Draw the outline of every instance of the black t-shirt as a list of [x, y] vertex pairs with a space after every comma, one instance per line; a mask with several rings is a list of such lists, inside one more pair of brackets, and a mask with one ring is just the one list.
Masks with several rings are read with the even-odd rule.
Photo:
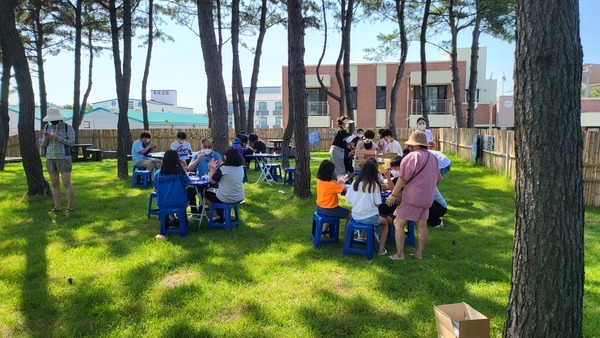
[[341, 148], [346, 149], [347, 147], [347, 143], [345, 140], [349, 135], [352, 135], [345, 130], [346, 129], [338, 128], [334, 134], [334, 138], [332, 144]]
[[267, 153], [266, 147], [265, 143], [259, 140], [258, 139], [255, 143], [254, 141], [252, 148], [254, 148], [256, 153]]

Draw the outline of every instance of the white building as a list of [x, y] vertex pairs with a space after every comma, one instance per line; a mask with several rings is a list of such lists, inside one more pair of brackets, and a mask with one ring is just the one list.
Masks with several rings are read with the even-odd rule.
[[[193, 114], [193, 108], [177, 106], [177, 90], [151, 90], [151, 98], [147, 101], [148, 111], [158, 112], [173, 113]], [[113, 99], [91, 103], [92, 108], [98, 108], [102, 107], [114, 111], [118, 110], [118, 99]], [[142, 100], [136, 99], [129, 99], [129, 109], [142, 112]]]
[[[255, 105], [254, 128], [282, 128], [282, 112], [283, 108], [282, 99], [282, 92], [280, 86], [274, 86], [270, 87], [258, 87], [256, 92]], [[228, 124], [229, 128], [233, 128], [234, 119], [233, 118], [233, 107], [232, 96], [228, 94]], [[249, 87], [244, 87], [244, 93], [247, 108], [249, 104], [248, 101], [250, 89]]]

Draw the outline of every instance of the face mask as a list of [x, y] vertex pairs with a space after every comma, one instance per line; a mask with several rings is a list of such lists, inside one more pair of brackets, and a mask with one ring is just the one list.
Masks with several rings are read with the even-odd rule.
[[426, 129], [426, 125], [424, 124], [420, 124], [418, 125], [417, 126], [418, 130], [423, 131]]
[[394, 177], [399, 177], [399, 172], [400, 171], [391, 169], [390, 172], [391, 176]]
[[211, 149], [202, 149], [202, 151], [205, 155], [209, 155], [214, 151]]
[[53, 125], [57, 125], [60, 121], [51, 121], [52, 126]]
[[363, 133], [359, 133], [358, 136], [360, 138], [361, 138], [365, 135]]

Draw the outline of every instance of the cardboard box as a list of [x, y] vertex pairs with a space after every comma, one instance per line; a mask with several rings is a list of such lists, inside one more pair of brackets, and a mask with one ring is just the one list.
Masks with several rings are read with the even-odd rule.
[[354, 170], [360, 170], [362, 166], [368, 158], [378, 157], [375, 150], [366, 150], [362, 149], [356, 151], [354, 157]]
[[490, 323], [488, 318], [464, 302], [458, 303], [434, 306], [436, 325], [438, 333], [438, 337], [449, 338], [453, 338], [457, 337], [464, 338], [490, 338]]

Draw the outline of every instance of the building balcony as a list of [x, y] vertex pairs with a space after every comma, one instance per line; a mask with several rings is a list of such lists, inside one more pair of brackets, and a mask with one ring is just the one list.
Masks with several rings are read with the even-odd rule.
[[[432, 100], [426, 100], [426, 105], [428, 108], [428, 114], [437, 115], [452, 114], [452, 99], [434, 99]], [[413, 100], [411, 105], [412, 109], [411, 114], [421, 114], [422, 110], [422, 100], [418, 99]]]
[[325, 101], [308, 101], [307, 104], [308, 116], [329, 116], [329, 107], [327, 102]]

